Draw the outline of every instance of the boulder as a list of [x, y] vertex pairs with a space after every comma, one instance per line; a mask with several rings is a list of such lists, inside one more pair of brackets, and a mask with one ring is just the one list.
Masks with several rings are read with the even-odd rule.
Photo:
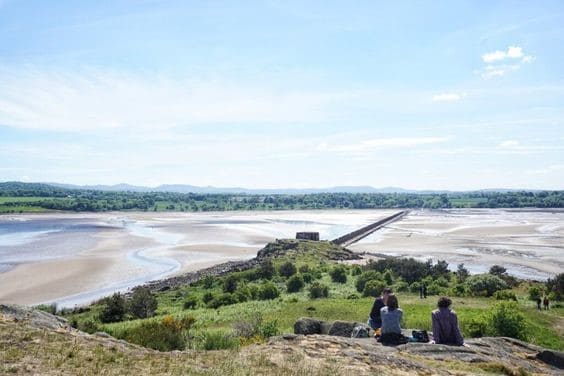
[[311, 318], [300, 318], [295, 322], [294, 327], [294, 333], [297, 334], [309, 335], [314, 334], [321, 334], [321, 321]]
[[536, 358], [548, 364], [556, 367], [560, 369], [564, 369], [564, 353], [550, 350], [546, 350], [539, 352], [536, 356]]
[[355, 326], [360, 325], [360, 324], [354, 322], [340, 321], [335, 321], [331, 326], [330, 330], [329, 330], [328, 334], [334, 336], [347, 337], [351, 337], [351, 335]]

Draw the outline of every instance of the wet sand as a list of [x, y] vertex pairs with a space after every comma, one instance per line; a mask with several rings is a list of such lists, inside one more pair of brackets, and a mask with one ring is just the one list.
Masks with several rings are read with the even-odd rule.
[[352, 250], [360, 252], [365, 251], [421, 259], [446, 260], [454, 270], [457, 264], [462, 263], [473, 273], [485, 272], [493, 265], [501, 265], [507, 268], [510, 273], [523, 278], [534, 279], [545, 279], [564, 271], [564, 210], [533, 210], [521, 211], [515, 210], [485, 209], [474, 210], [413, 211], [405, 218], [351, 246]]
[[123, 213], [60, 214], [0, 216], [0, 231], [4, 223], [4, 233], [0, 232], [0, 265], [4, 265], [4, 272], [0, 272], [0, 303], [38, 304], [55, 301], [61, 306], [84, 304], [103, 296], [149, 281], [203, 268], [227, 261], [252, 258], [267, 243], [277, 238], [293, 237], [297, 231], [320, 231], [324, 238], [331, 239], [388, 215], [391, 211], [293, 211], [287, 212], [179, 213]]

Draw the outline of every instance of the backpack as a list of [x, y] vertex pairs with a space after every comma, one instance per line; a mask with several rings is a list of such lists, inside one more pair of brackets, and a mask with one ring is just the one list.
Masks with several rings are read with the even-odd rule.
[[412, 337], [414, 342], [428, 343], [429, 342], [429, 338], [428, 334], [426, 330], [413, 330], [412, 333]]
[[369, 333], [367, 328], [363, 326], [355, 326], [353, 330], [351, 336], [351, 338], [367, 338], [369, 337]]

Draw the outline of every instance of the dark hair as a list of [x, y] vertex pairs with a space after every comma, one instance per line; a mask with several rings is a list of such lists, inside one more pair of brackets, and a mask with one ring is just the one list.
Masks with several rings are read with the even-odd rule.
[[387, 306], [389, 311], [392, 311], [398, 308], [399, 306], [398, 300], [396, 296], [394, 294], [390, 294], [387, 300]]
[[437, 305], [440, 308], [448, 308], [452, 304], [452, 300], [450, 298], [446, 297], [442, 297], [440, 298], [439, 299]]
[[385, 289], [384, 287], [382, 294], [393, 294], [393, 292], [392, 288], [388, 287], [386, 287]]

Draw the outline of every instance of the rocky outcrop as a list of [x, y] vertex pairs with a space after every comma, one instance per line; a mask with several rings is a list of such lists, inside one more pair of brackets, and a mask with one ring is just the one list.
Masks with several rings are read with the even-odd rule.
[[294, 333], [302, 335], [323, 334], [333, 336], [350, 337], [355, 327], [360, 326], [364, 327], [368, 333], [372, 330], [365, 324], [356, 322], [339, 321], [329, 322], [320, 320], [313, 318], [299, 318], [294, 325]]
[[8, 305], [0, 304], [0, 315], [7, 319], [17, 322], [23, 322], [35, 328], [49, 329], [54, 330], [70, 330], [71, 327], [67, 320], [61, 317], [49, 313], [24, 306], [16, 305]]
[[558, 375], [563, 371], [554, 364], [539, 360], [539, 355], [551, 351], [513, 339], [504, 337], [490, 337], [467, 340], [464, 346], [451, 346], [417, 343], [410, 343], [393, 347], [380, 345], [374, 338], [351, 338], [316, 334], [312, 335], [289, 335], [271, 338], [268, 344], [272, 352], [278, 351], [293, 352], [319, 360], [325, 359], [341, 364], [343, 369], [351, 366], [356, 374], [365, 375], [378, 373], [391, 374], [433, 374], [446, 375], [483, 374], [487, 373], [516, 375], [521, 374]]

